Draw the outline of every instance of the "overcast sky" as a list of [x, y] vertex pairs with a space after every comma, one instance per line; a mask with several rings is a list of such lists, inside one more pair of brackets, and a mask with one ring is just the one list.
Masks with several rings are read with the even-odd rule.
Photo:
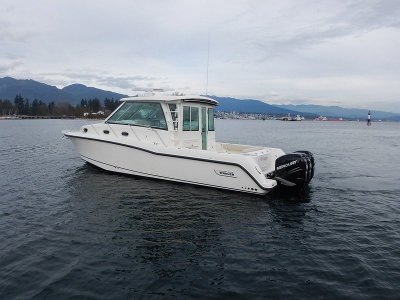
[[208, 45], [209, 39], [209, 75], [208, 94], [246, 98], [260, 99], [270, 103], [307, 103], [386, 110], [400, 112], [400, 0], [305, 1], [301, 0], [259, 1], [203, 1], [197, 0], [161, 1], [42, 0], [29, 1], [11, 0], [0, 0], [0, 77], [9, 76], [21, 79], [32, 79], [61, 87], [74, 83], [80, 83], [131, 95], [138, 90], [157, 88], [179, 91], [188, 94], [206, 94]]

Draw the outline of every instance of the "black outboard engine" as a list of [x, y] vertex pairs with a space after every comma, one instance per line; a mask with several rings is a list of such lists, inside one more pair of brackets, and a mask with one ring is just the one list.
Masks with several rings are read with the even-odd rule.
[[314, 175], [314, 164], [315, 166], [314, 158], [311, 152], [305, 151], [296, 151], [296, 152], [289, 154], [284, 155], [276, 159], [275, 166], [275, 171], [268, 174], [267, 177], [273, 179], [277, 180], [278, 184], [283, 188], [286, 189], [298, 191], [302, 191], [310, 182]]

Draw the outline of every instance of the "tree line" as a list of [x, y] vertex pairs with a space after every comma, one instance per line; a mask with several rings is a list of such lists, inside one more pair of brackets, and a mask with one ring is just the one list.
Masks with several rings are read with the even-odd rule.
[[55, 103], [53, 102], [47, 103], [41, 100], [35, 99], [32, 101], [19, 95], [16, 95], [13, 102], [7, 99], [0, 99], [0, 115], [15, 115], [38, 116], [69, 116], [82, 117], [85, 113], [92, 114], [98, 113], [100, 111], [106, 114], [106, 115], [118, 107], [119, 101], [117, 100], [106, 98], [102, 104], [98, 98], [88, 99], [82, 99], [80, 104], [74, 105], [67, 103]]

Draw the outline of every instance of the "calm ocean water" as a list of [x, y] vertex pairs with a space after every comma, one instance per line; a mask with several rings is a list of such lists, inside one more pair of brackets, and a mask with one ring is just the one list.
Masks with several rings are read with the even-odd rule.
[[364, 122], [298, 122], [217, 120], [217, 138], [221, 141], [279, 147], [286, 151], [311, 150], [316, 158], [316, 173], [308, 191], [300, 196], [271, 195], [262, 197], [154, 180], [105, 173], [83, 162], [69, 140], [62, 139], [61, 130], [78, 128], [88, 122], [80, 120], [0, 121], [0, 299], [139, 299], [143, 298], [312, 299], [400, 299], [400, 123], [374, 123], [369, 129]]

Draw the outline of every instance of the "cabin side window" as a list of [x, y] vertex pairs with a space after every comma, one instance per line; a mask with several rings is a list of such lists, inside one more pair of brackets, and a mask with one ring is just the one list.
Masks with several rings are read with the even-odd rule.
[[177, 104], [168, 104], [169, 109], [170, 111], [171, 117], [173, 124], [173, 128], [175, 131], [178, 130], [178, 115]]
[[167, 130], [167, 125], [166, 121], [162, 107], [160, 103], [142, 102], [125, 102], [118, 111], [113, 114], [107, 121], [107, 123], [121, 124], [128, 125], [132, 125]]
[[213, 108], [208, 108], [208, 130], [211, 131], [215, 131], [214, 115]]
[[188, 106], [183, 106], [183, 131], [198, 131], [199, 129], [199, 109], [198, 107]]

